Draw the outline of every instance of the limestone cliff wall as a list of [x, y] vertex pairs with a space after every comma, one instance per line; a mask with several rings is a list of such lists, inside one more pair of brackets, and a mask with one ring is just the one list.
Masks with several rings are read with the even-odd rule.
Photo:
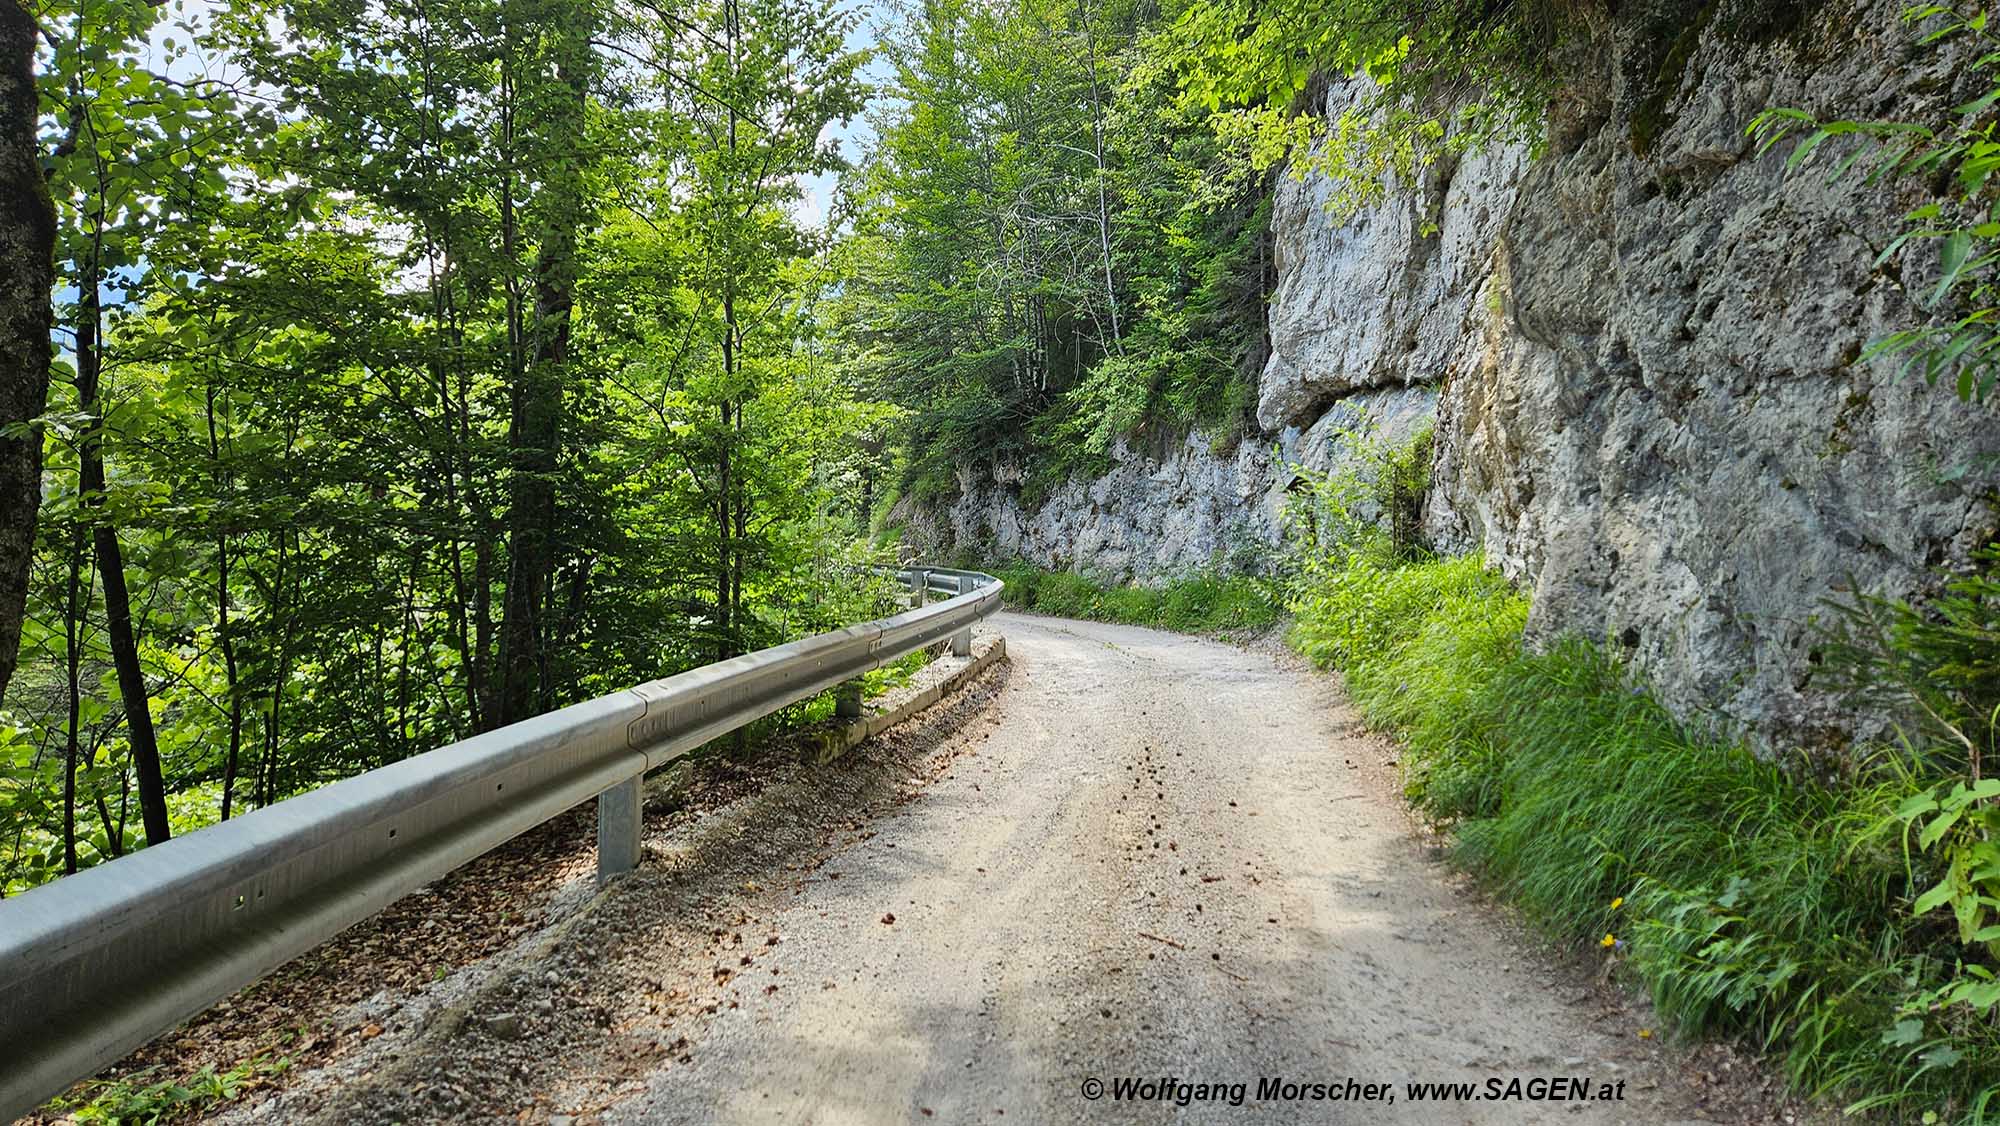
[[[1744, 129], [1763, 107], [1789, 104], [1833, 115], [1902, 116], [1969, 99], [1952, 57], [1919, 49], [1894, 0], [1848, 6], [1767, 0], [1629, 4], [1603, 29], [1538, 158], [1513, 150], [1470, 155], [1348, 223], [1328, 217], [1325, 183], [1281, 180], [1273, 214], [1279, 281], [1269, 312], [1273, 354], [1259, 381], [1256, 434], [1224, 454], [1200, 434], [1165, 452], [1120, 448], [1106, 477], [1068, 483], [1027, 512], [1005, 468], [966, 466], [954, 504], [906, 512], [911, 543], [935, 551], [973, 544], [1040, 563], [1143, 578], [1187, 569], [1275, 538], [1291, 460], [1322, 468], [1344, 456], [1338, 434], [1366, 409], [1394, 435], [1435, 416], [1438, 440], [1428, 524], [1441, 549], [1478, 552], [1533, 595], [1532, 638], [1575, 632], [1621, 646], [1681, 715], [1711, 715], [1776, 741], [1814, 741], [1854, 725], [1812, 681], [1815, 613], [1848, 586], [1900, 595], [1920, 591], [1996, 532], [1994, 473], [1964, 467], [2000, 450], [1994, 413], [1859, 358], [1869, 341], [1912, 318], [1902, 293], [1872, 262], [1916, 197], [1783, 172], [1783, 153], [1758, 155]], [[1337, 85], [1328, 95], [1336, 109], [1357, 92]]]

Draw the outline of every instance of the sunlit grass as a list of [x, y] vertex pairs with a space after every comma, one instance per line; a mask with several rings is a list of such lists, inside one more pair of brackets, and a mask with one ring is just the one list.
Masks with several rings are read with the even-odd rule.
[[1279, 616], [1278, 592], [1270, 581], [1251, 577], [1201, 573], [1176, 578], [1159, 587], [1103, 583], [1072, 572], [1049, 572], [1021, 565], [988, 567], [989, 572], [1006, 582], [1003, 597], [1007, 606], [1062, 617], [1147, 626], [1197, 634], [1218, 634], [1261, 629], [1272, 625]]
[[1856, 776], [1831, 784], [1678, 721], [1603, 646], [1568, 638], [1532, 652], [1521, 643], [1528, 602], [1471, 558], [1397, 565], [1362, 558], [1299, 584], [1291, 640], [1304, 654], [1340, 670], [1366, 721], [1399, 737], [1408, 799], [1454, 840], [1454, 857], [1569, 948], [1614, 958], [1650, 991], [1661, 1013], [1683, 1032], [1740, 1037], [1776, 1053], [1798, 1087], [1901, 1120], [1979, 1120], [1979, 1107], [2000, 1082], [2000, 1034], [1985, 1021], [1947, 1021], [1909, 1052], [1894, 1047], [1898, 1019], [1911, 999], [1949, 979], [1961, 949], [1946, 926], [1910, 915], [1910, 898], [1937, 878], [1921, 854], [1906, 853], [1896, 806], [1924, 783], [1887, 752]]

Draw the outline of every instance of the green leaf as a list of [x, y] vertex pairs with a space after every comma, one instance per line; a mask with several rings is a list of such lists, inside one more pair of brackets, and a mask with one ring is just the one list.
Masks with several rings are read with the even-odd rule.
[[1935, 306], [1956, 283], [1964, 270], [1971, 249], [1971, 233], [1966, 230], [1956, 230], [1946, 236], [1941, 255], [1941, 266], [1942, 276], [1930, 296], [1928, 304]]
[[1816, 149], [1835, 134], [1823, 126], [1811, 134], [1795, 148], [1786, 161], [1785, 168], [1787, 172], [1794, 171], [1808, 161]]
[[1919, 847], [1927, 850], [1936, 843], [1958, 823], [1962, 816], [1962, 806], [1954, 808], [1947, 802], [1946, 811], [1931, 820], [1919, 834]]
[[1882, 1033], [1881, 1040], [1884, 1044], [1895, 1046], [1909, 1046], [1920, 1042], [1923, 1037], [1923, 1026], [1921, 1021], [1913, 1019], [1898, 1020], [1889, 1030]]
[[1973, 116], [1984, 112], [2000, 100], [2000, 87], [1997, 87], [1976, 100], [1955, 108], [1952, 112], [1964, 116]]
[[1956, 891], [1953, 882], [1948, 878], [1918, 897], [1912, 907], [1912, 915], [1921, 916], [1931, 912], [1951, 901]]
[[1934, 795], [1928, 791], [1909, 796], [1900, 803], [1895, 812], [1896, 818], [1906, 821], [1939, 808], [1939, 804]]
[[1963, 1058], [1963, 1053], [1948, 1045], [1939, 1045], [1921, 1054], [1925, 1069], [1946, 1069], [1956, 1066]]

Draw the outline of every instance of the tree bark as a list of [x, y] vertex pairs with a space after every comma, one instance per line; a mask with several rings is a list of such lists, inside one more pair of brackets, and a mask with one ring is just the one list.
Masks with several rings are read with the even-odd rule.
[[[37, 26], [30, 9], [18, 0], [0, 1], [0, 429], [26, 423], [40, 416], [46, 407], [50, 371], [55, 219], [36, 140], [39, 103], [33, 72]], [[41, 495], [42, 437], [37, 427], [20, 434], [0, 433], [0, 699], [4, 694], [17, 663]]]

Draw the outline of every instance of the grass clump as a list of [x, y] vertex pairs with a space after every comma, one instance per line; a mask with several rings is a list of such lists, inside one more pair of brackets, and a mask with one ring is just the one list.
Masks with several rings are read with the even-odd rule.
[[1175, 579], [1158, 588], [1104, 583], [1074, 572], [1051, 572], [1016, 563], [985, 568], [1004, 582], [1003, 601], [1010, 608], [1079, 619], [1146, 626], [1197, 634], [1226, 634], [1268, 628], [1280, 615], [1276, 588], [1268, 581], [1246, 576], [1199, 573]]

